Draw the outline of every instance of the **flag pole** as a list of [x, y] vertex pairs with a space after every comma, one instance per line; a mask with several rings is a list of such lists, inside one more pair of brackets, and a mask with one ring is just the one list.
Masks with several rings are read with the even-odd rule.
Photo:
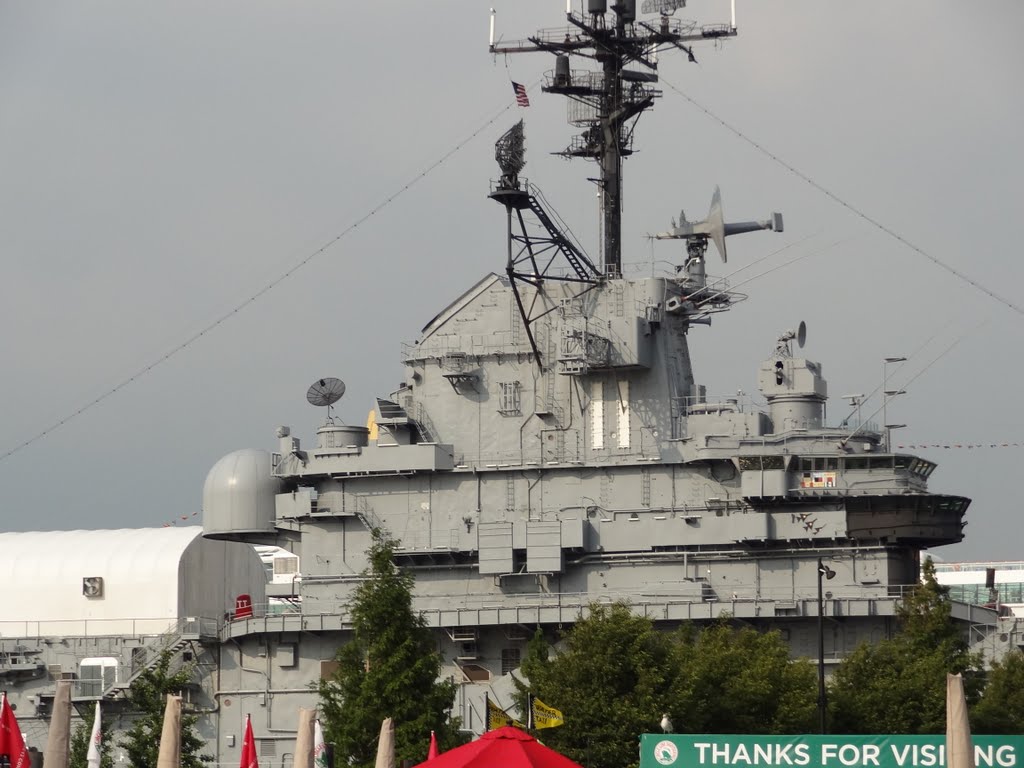
[[527, 720], [527, 730], [535, 730], [534, 717], [534, 696], [532, 692], [528, 692], [528, 696], [527, 703], [528, 707]]
[[485, 691], [485, 696], [484, 731], [486, 732], [490, 730], [490, 709], [489, 692]]

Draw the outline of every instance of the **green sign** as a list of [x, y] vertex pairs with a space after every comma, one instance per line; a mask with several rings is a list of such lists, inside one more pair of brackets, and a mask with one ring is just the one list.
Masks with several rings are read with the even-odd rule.
[[[640, 768], [846, 768], [945, 768], [945, 735], [927, 736], [871, 735], [823, 735], [777, 736], [682, 734], [644, 734], [641, 738]], [[980, 736], [972, 736], [977, 768], [1024, 768], [1024, 736]]]

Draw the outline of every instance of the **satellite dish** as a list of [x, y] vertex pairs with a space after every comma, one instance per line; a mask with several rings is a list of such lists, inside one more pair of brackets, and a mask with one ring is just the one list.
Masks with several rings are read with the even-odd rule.
[[803, 348], [805, 344], [806, 340], [806, 335], [807, 331], [805, 322], [801, 321], [798, 327], [797, 336], [797, 342], [799, 348]]
[[328, 377], [319, 379], [310, 386], [306, 394], [307, 401], [312, 405], [320, 407], [325, 406], [330, 407], [344, 395], [346, 387], [342, 380], [334, 377]]

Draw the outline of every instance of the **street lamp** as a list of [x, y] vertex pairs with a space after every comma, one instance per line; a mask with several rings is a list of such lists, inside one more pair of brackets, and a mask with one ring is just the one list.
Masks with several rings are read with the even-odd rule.
[[817, 562], [817, 597], [818, 619], [818, 703], [820, 730], [822, 734], [826, 734], [826, 700], [824, 662], [824, 651], [823, 592], [823, 578], [830, 580], [836, 576], [836, 572], [829, 567], [819, 558]]
[[[887, 390], [888, 372], [888, 365], [896, 363], [901, 363], [907, 361], [907, 357], [903, 356], [890, 356], [883, 359], [883, 376], [882, 387], [883, 393], [882, 420], [883, 426], [886, 422], [886, 408], [889, 397], [905, 393], [905, 390]], [[889, 436], [887, 432], [885, 450], [889, 452]]]

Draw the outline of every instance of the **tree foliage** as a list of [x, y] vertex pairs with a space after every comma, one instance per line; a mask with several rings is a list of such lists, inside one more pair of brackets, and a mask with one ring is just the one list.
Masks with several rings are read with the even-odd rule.
[[[750, 628], [734, 629], [725, 620], [699, 632], [688, 626], [673, 634], [657, 631], [651, 619], [635, 615], [627, 604], [592, 605], [590, 613], [565, 634], [562, 652], [550, 655], [546, 640], [538, 633], [531, 642], [521, 669], [529, 681], [529, 690], [543, 702], [563, 711], [566, 725], [542, 732], [545, 743], [589, 768], [621, 768], [638, 765], [638, 734], [657, 731], [663, 714], [668, 714], [678, 732], [792, 733], [812, 728], [816, 710], [816, 687], [814, 669], [807, 661], [790, 661], [786, 645], [777, 632], [762, 633]], [[527, 687], [522, 684], [520, 706], [524, 706]]]
[[337, 651], [338, 669], [332, 677], [319, 683], [320, 707], [327, 741], [334, 743], [339, 764], [373, 766], [382, 721], [390, 716], [395, 721], [396, 763], [408, 759], [418, 763], [425, 759], [432, 729], [436, 732], [442, 750], [459, 744], [458, 720], [448, 718], [457, 690], [453, 681], [438, 681], [442, 660], [435, 641], [422, 616], [412, 608], [413, 576], [395, 566], [393, 558], [396, 542], [377, 530], [368, 554], [369, 565], [349, 607], [353, 625], [353, 638]]
[[[656, 727], [666, 704], [668, 692], [675, 680], [670, 636], [655, 630], [649, 618], [634, 616], [626, 604], [604, 605], [594, 604], [588, 617], [576, 623], [565, 636], [563, 653], [548, 657], [546, 640], [538, 634], [531, 640], [521, 671], [529, 679], [531, 691], [546, 704], [561, 710], [566, 718], [566, 725], [543, 731], [544, 743], [588, 768], [622, 768], [636, 765], [638, 757], [637, 735]], [[525, 711], [525, 696], [521, 696], [520, 711]]]
[[[95, 709], [91, 708], [91, 713], [87, 720], [83, 719], [71, 735], [69, 757], [69, 768], [88, 768], [87, 760], [90, 737], [95, 716]], [[114, 768], [113, 752], [105, 741], [100, 750], [100, 768]]]
[[1000, 662], [996, 662], [987, 676], [987, 683], [980, 699], [972, 713], [971, 720], [972, 728], [976, 733], [997, 734], [1019, 734], [1024, 732], [1024, 654], [1019, 650], [1012, 650]]
[[[118, 744], [124, 749], [131, 768], [155, 768], [158, 759], [159, 747], [167, 694], [178, 694], [192, 683], [194, 668], [191, 664], [171, 673], [170, 668], [173, 655], [165, 650], [154, 667], [143, 672], [131, 685], [128, 691], [129, 712], [135, 722]], [[181, 768], [203, 768], [204, 764], [213, 761], [212, 756], [200, 754], [205, 744], [196, 732], [195, 726], [198, 719], [196, 715], [183, 713], [181, 719]]]
[[689, 629], [680, 633], [676, 653], [679, 681], [675, 687], [669, 714], [677, 730], [696, 733], [784, 734], [806, 732], [814, 728], [817, 709], [816, 671], [806, 659], [790, 660], [788, 647], [778, 631], [760, 632], [748, 627], [735, 629], [722, 620], [697, 633]]
[[937, 734], [945, 731], [946, 673], [965, 673], [965, 688], [969, 704], [977, 698], [981, 678], [972, 673], [980, 668], [980, 657], [971, 653], [950, 613], [951, 604], [945, 588], [937, 583], [933, 564], [927, 559], [923, 569], [924, 581], [910, 592], [898, 611], [899, 630], [893, 637], [875, 645], [862, 644], [840, 664], [831, 681], [829, 698], [832, 715], [831, 731], [847, 733], [882, 733]]

